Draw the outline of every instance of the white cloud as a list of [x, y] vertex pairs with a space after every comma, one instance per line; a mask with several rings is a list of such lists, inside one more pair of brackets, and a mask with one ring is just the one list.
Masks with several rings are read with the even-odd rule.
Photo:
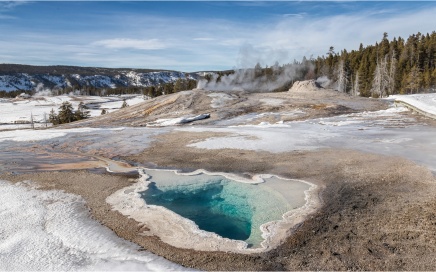
[[158, 39], [152, 39], [144, 40], [136, 39], [120, 38], [117, 38], [113, 39], [109, 39], [97, 41], [93, 43], [93, 45], [107, 47], [105, 48], [122, 49], [129, 49], [150, 50], [154, 50], [167, 48], [167, 45]]
[[345, 48], [349, 51], [358, 49], [361, 42], [364, 46], [374, 44], [382, 39], [383, 32], [387, 32], [390, 39], [400, 36], [406, 39], [410, 35], [418, 32], [425, 33], [434, 31], [434, 14], [436, 14], [436, 8], [409, 13], [391, 12], [374, 13], [373, 11], [360, 11], [352, 14], [340, 15], [333, 15], [326, 17], [315, 17], [305, 16], [304, 18], [294, 17], [283, 18], [274, 25], [268, 29], [260, 29], [255, 33], [251, 33], [258, 38], [251, 39], [250, 44], [255, 44], [257, 48], [268, 48], [264, 54], [268, 56], [268, 52], [272, 49], [277, 50], [288, 50], [290, 53], [290, 57], [299, 60], [304, 56], [309, 57], [313, 54], [314, 57], [320, 56], [326, 53], [330, 46], [334, 46], [337, 52]]
[[197, 37], [199, 38], [195, 38], [192, 40], [197, 41], [213, 41], [216, 39], [205, 37]]
[[301, 13], [294, 13], [284, 14], [281, 16], [286, 17], [293, 17], [302, 18], [306, 16], [308, 14], [304, 12]]
[[24, 5], [30, 3], [27, 1], [0, 1], [0, 11], [8, 11], [13, 9], [18, 6]]

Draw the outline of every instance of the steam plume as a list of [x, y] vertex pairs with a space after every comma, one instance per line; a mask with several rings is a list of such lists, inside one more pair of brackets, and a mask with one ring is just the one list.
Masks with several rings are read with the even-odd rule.
[[269, 68], [261, 69], [259, 64], [253, 69], [241, 69], [235, 70], [233, 74], [220, 76], [217, 74], [212, 74], [210, 80], [203, 79], [198, 81], [197, 88], [200, 89], [215, 91], [252, 91], [269, 92], [290, 84], [294, 81], [303, 79], [313, 71], [313, 65], [309, 62], [302, 61], [304, 62], [285, 65], [281, 67], [277, 64]]
[[44, 84], [40, 83], [39, 82], [35, 88], [35, 94], [33, 95], [34, 97], [49, 96], [53, 96], [53, 94], [52, 90], [48, 89], [49, 88], [44, 88]]
[[197, 89], [201, 89], [215, 91], [241, 91], [266, 92], [276, 90], [291, 85], [296, 80], [301, 80], [313, 73], [314, 68], [312, 63], [304, 58], [301, 63], [296, 61], [292, 64], [287, 64], [280, 67], [278, 61], [272, 66], [268, 68], [264, 68], [274, 60], [288, 59], [287, 52], [283, 50], [262, 49], [256, 48], [250, 45], [244, 45], [239, 52], [239, 56], [237, 61], [240, 68], [234, 69], [234, 73], [225, 75], [221, 75], [214, 73], [210, 74], [208, 79], [198, 80]]

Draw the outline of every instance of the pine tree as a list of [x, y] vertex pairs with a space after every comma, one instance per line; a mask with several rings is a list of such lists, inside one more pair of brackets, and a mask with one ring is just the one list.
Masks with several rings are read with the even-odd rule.
[[417, 93], [420, 87], [421, 81], [421, 72], [420, 72], [418, 67], [414, 66], [409, 73], [406, 80], [406, 88], [409, 92], [410, 94], [415, 93]]
[[60, 121], [58, 116], [55, 112], [53, 108], [52, 108], [49, 114], [49, 119], [48, 119], [50, 123], [54, 124], [52, 125], [56, 125], [60, 124]]
[[75, 119], [74, 117], [75, 120], [80, 120], [85, 119], [90, 117], [90, 113], [86, 108], [85, 104], [82, 102], [80, 102], [78, 106], [78, 108], [74, 115]]
[[176, 92], [183, 91], [188, 89], [188, 88], [187, 84], [188, 85], [186, 80], [180, 78], [175, 82], [174, 87], [174, 92]]
[[73, 107], [71, 103], [67, 101], [65, 102], [63, 102], [59, 109], [58, 117], [60, 124], [67, 123], [69, 123], [75, 121], [75, 115], [73, 111]]

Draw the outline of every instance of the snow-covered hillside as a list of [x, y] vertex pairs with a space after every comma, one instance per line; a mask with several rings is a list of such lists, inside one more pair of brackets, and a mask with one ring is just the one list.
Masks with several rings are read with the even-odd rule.
[[87, 87], [104, 88], [127, 87], [146, 87], [154, 85], [174, 82], [180, 79], [197, 79], [197, 75], [192, 73], [188, 74], [183, 72], [173, 71], [141, 72], [130, 70], [117, 70], [110, 73], [105, 72], [101, 74], [86, 75], [77, 73], [65, 74], [37, 73], [22, 73], [18, 72], [10, 73], [0, 73], [0, 91], [33, 90], [37, 88], [37, 86], [42, 84], [46, 88], [64, 88], [68, 87], [79, 88]]

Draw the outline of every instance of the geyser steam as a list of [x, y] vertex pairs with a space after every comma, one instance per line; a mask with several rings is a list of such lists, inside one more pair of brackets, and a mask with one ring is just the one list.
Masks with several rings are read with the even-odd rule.
[[295, 80], [310, 79], [310, 75], [314, 74], [314, 65], [304, 57], [301, 63], [296, 61], [292, 63], [279, 66], [279, 61], [276, 61], [274, 65], [268, 67], [267, 64], [272, 64], [274, 60], [279, 60], [288, 59], [288, 55], [287, 51], [268, 48], [255, 47], [249, 44], [245, 44], [239, 51], [239, 55], [237, 61], [239, 68], [235, 68], [233, 73], [225, 74], [209, 73], [206, 78], [198, 81], [197, 89], [201, 89], [213, 91], [242, 91], [265, 92], [277, 90], [281, 88], [289, 88]]
[[249, 69], [236, 69], [233, 74], [221, 75], [215, 73], [209, 74], [209, 78], [198, 80], [197, 89], [200, 89], [214, 91], [240, 91], [267, 92], [276, 90], [285, 87], [289, 88], [292, 83], [297, 80], [307, 79], [313, 72], [314, 68], [312, 63], [304, 59], [302, 63], [296, 62], [287, 65], [279, 66], [277, 62], [274, 66], [263, 68], [258, 63], [255, 68]]

